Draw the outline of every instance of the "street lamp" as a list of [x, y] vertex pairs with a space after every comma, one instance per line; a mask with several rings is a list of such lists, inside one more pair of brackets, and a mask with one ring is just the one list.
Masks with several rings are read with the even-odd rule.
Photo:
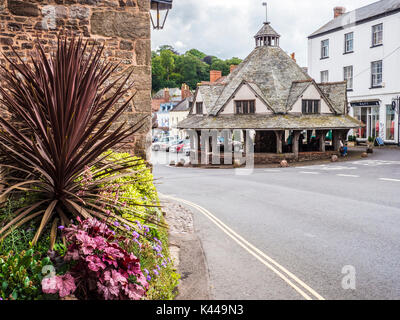
[[[163, 29], [170, 9], [172, 8], [172, 1], [174, 0], [150, 0], [151, 2], [151, 10], [153, 13], [151, 12], [151, 20], [153, 27], [154, 30], [159, 30]], [[165, 14], [164, 18], [162, 18], [163, 13], [164, 14]], [[153, 19], [153, 14], [154, 13], [155, 17]]]

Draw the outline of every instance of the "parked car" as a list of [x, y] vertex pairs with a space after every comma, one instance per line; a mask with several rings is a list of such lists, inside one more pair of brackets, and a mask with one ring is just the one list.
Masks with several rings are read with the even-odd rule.
[[152, 145], [152, 150], [157, 151], [166, 151], [168, 147], [169, 149], [170, 143], [170, 139], [169, 137], [165, 137], [161, 139], [159, 140], [161, 141], [154, 142]]
[[176, 143], [170, 145], [169, 150], [166, 150], [172, 153], [176, 153], [180, 152], [179, 149], [180, 151], [182, 147], [180, 147], [184, 144], [184, 140], [180, 140], [176, 141]]

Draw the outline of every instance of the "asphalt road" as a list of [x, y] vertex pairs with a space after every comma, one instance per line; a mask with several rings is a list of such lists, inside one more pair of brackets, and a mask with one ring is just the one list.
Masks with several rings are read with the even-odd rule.
[[[400, 299], [400, 149], [384, 149], [378, 150], [366, 160], [299, 167], [272, 169], [255, 169], [250, 175], [236, 175], [234, 169], [175, 168], [160, 164], [153, 166], [159, 192], [190, 201], [204, 208], [263, 253], [285, 268], [325, 299]], [[231, 237], [201, 211], [191, 208], [194, 214], [195, 228], [202, 242], [208, 265], [213, 299], [305, 299], [294, 287]]]

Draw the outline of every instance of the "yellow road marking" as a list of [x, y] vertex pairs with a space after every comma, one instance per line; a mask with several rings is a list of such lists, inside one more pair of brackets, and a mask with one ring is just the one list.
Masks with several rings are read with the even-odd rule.
[[206, 209], [198, 205], [187, 200], [182, 199], [167, 195], [160, 194], [160, 196], [186, 204], [196, 209], [202, 213], [238, 244], [277, 275], [303, 297], [307, 300], [313, 300], [313, 298], [320, 300], [325, 300], [322, 296], [292, 273], [246, 240], [230, 228]]

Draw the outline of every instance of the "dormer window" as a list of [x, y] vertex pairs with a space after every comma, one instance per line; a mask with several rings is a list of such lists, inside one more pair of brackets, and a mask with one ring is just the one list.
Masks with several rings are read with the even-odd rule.
[[203, 114], [203, 102], [196, 102], [196, 114]]
[[255, 112], [255, 100], [242, 100], [240, 101], [235, 101], [235, 106], [236, 114], [254, 114]]
[[307, 100], [303, 99], [302, 102], [302, 113], [305, 114], [319, 114], [320, 112], [320, 100]]

